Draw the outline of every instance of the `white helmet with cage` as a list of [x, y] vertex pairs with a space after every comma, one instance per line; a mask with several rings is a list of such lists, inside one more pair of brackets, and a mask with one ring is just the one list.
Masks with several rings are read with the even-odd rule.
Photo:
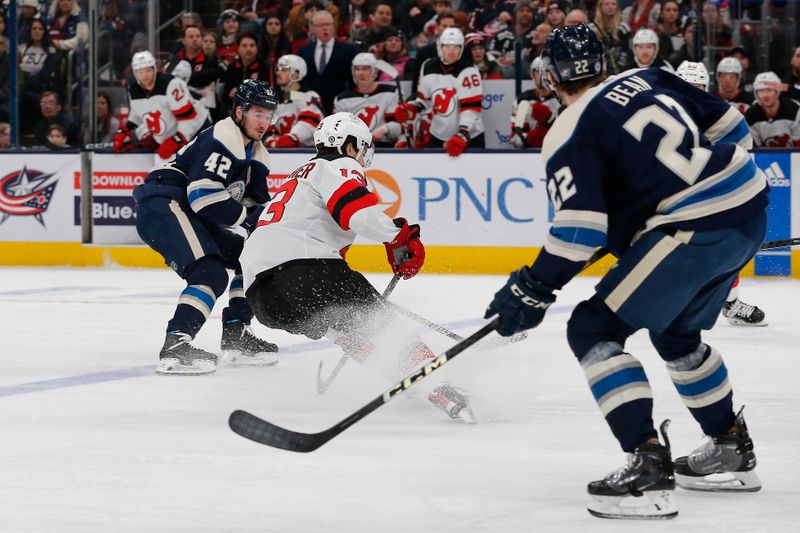
[[693, 62], [684, 60], [678, 67], [675, 73], [678, 77], [691, 84], [708, 91], [709, 87], [709, 75], [705, 65], [701, 62]]
[[437, 41], [437, 52], [440, 59], [444, 61], [443, 48], [444, 45], [455, 45], [460, 46], [460, 50], [458, 58], [459, 60], [463, 52], [465, 40], [464, 36], [460, 29], [453, 27], [447, 28], [442, 32]]
[[145, 50], [143, 51], [137, 52], [133, 55], [131, 63], [131, 67], [133, 72], [147, 68], [151, 67], [156, 69], [156, 61], [153, 55], [150, 51]]
[[741, 63], [738, 58], [732, 56], [721, 59], [717, 66], [716, 71], [716, 76], [718, 80], [721, 73], [735, 73], [741, 80], [741, 77], [743, 70]]
[[370, 166], [374, 153], [374, 145], [372, 141], [372, 134], [367, 125], [354, 114], [347, 112], [339, 112], [323, 118], [314, 132], [314, 144], [317, 148], [321, 147], [334, 148], [341, 154], [345, 154], [344, 147], [347, 140], [352, 137], [357, 154], [354, 159], [364, 158], [366, 168]]
[[292, 79], [291, 81], [301, 81], [307, 75], [307, 65], [304, 59], [298, 55], [290, 54], [285, 54], [280, 57], [277, 62], [277, 70], [288, 69], [292, 74], [296, 72], [298, 76], [296, 80]]
[[372, 80], [376, 79], [378, 75], [377, 64], [377, 57], [371, 53], [365, 52], [356, 54], [352, 61], [351, 72], [355, 83], [355, 67], [368, 67], [372, 69], [373, 75]]

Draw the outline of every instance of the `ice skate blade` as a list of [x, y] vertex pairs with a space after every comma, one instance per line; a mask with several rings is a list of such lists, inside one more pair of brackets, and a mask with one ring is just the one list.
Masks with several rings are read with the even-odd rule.
[[243, 352], [236, 350], [225, 350], [222, 352], [223, 360], [223, 365], [227, 367], [267, 367], [277, 365], [278, 359], [274, 354], [276, 352], [262, 352], [252, 355], [248, 355]]
[[754, 470], [746, 472], [732, 472], [716, 474], [710, 474], [703, 476], [687, 476], [675, 473], [676, 484], [680, 487], [685, 490], [708, 492], [756, 492], [760, 490], [762, 486], [760, 479]]
[[751, 327], [763, 327], [768, 325], [768, 322], [765, 320], [755, 323], [751, 323], [741, 319], [733, 317], [728, 317], [727, 320], [729, 324], [734, 326]]
[[198, 361], [192, 365], [182, 365], [179, 360], [175, 358], [165, 358], [160, 360], [154, 373], [161, 375], [207, 375], [216, 372], [216, 364], [210, 361]]
[[679, 512], [672, 490], [660, 490], [658, 491], [645, 491], [642, 496], [636, 497], [631, 495], [619, 496], [608, 496], [592, 495], [587, 509], [589, 513], [596, 517], [610, 519], [637, 520], [662, 520], [675, 518]]

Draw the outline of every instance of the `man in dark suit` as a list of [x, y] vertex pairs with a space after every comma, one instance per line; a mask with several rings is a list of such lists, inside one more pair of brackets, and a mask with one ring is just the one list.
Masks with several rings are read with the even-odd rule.
[[308, 69], [304, 82], [308, 88], [314, 90], [320, 95], [325, 113], [330, 114], [333, 107], [333, 101], [336, 95], [345, 90], [353, 87], [351, 68], [352, 61], [357, 52], [353, 45], [336, 41], [333, 18], [328, 11], [320, 10], [314, 16], [312, 20], [312, 29], [315, 39], [300, 49], [299, 54], [306, 62]]

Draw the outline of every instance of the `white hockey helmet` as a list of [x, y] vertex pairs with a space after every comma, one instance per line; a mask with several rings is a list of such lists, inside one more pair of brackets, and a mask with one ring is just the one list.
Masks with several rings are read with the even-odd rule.
[[632, 46], [634, 47], [638, 45], [645, 44], [650, 44], [655, 45], [656, 53], [658, 53], [659, 45], [659, 39], [656, 33], [652, 30], [648, 28], [640, 28], [635, 34], [632, 39]]
[[188, 83], [192, 73], [192, 69], [191, 65], [188, 61], [184, 60], [179, 60], [173, 67], [171, 71], [172, 75], [180, 79], [186, 83]]
[[314, 132], [314, 146], [321, 147], [336, 148], [339, 154], [344, 154], [344, 146], [347, 140], [352, 137], [357, 151], [356, 160], [363, 156], [365, 161], [365, 168], [370, 166], [374, 153], [374, 145], [372, 141], [372, 134], [367, 125], [354, 114], [347, 112], [339, 112], [323, 118]]
[[542, 76], [543, 62], [541, 56], [537, 56], [531, 63], [530, 71], [531, 79], [534, 79], [534, 73], [538, 73]]
[[307, 75], [307, 65], [304, 59], [298, 55], [290, 54], [285, 54], [279, 58], [276, 65], [278, 70], [287, 69], [292, 73], [297, 73], [298, 75], [297, 80], [291, 80], [299, 82]]
[[463, 52], [465, 40], [464, 36], [460, 29], [453, 27], [447, 28], [442, 32], [437, 41], [437, 53], [440, 59], [443, 60], [443, 45], [456, 45], [461, 47], [458, 59], [460, 59]]
[[705, 65], [701, 62], [693, 62], [684, 60], [678, 67], [675, 73], [676, 75], [685, 81], [693, 85], [700, 86], [707, 92], [709, 88], [709, 75]]
[[378, 74], [377, 69], [377, 57], [371, 53], [362, 52], [357, 54], [352, 60], [351, 71], [355, 82], [355, 67], [359, 66], [372, 68], [373, 73], [373, 80], [376, 79]]
[[753, 85], [754, 92], [764, 89], [772, 89], [780, 92], [782, 82], [778, 76], [773, 71], [766, 71], [758, 74], [755, 78]]
[[156, 68], [156, 61], [152, 53], [146, 50], [137, 52], [133, 55], [131, 63], [131, 67], [133, 72], [135, 72], [142, 69], [151, 67]]
[[741, 80], [741, 77], [743, 70], [741, 63], [736, 57], [731, 56], [721, 59], [717, 66], [716, 71], [716, 76], [718, 80], [721, 73], [735, 73]]

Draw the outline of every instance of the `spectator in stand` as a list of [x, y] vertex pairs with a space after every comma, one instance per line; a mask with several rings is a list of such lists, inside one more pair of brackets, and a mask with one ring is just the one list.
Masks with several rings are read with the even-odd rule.
[[333, 16], [327, 11], [317, 11], [312, 20], [312, 29], [315, 40], [302, 48], [299, 54], [306, 62], [308, 69], [307, 76], [305, 80], [308, 87], [320, 95], [325, 113], [330, 114], [335, 96], [348, 88], [352, 88], [351, 63], [357, 52], [354, 46], [348, 43], [339, 42], [334, 38], [335, 32]]
[[284, 55], [292, 53], [292, 46], [291, 42], [286, 36], [283, 30], [283, 21], [278, 17], [269, 17], [264, 22], [261, 38], [261, 48], [264, 59], [271, 65], [276, 65], [279, 58]]
[[622, 14], [623, 20], [625, 20], [633, 35], [641, 28], [652, 28], [657, 26], [661, 9], [661, 4], [655, 0], [634, 0], [634, 2], [623, 10]]
[[[102, 91], [97, 93], [96, 106], [97, 134], [98, 143], [109, 143], [113, 141], [115, 133], [119, 127], [119, 120], [114, 116], [113, 107], [110, 96], [105, 92]], [[85, 143], [93, 142], [90, 136], [89, 128], [85, 128]]]
[[370, 6], [367, 0], [340, 0], [339, 5], [340, 23], [338, 26], [337, 35], [339, 40], [346, 41], [351, 40], [362, 31], [372, 24], [372, 20], [370, 16]]
[[10, 124], [6, 122], [0, 122], [0, 149], [6, 149], [11, 147], [11, 133]]
[[[424, 46], [417, 48], [417, 53], [415, 59], [414, 70], [412, 78], [412, 92], [415, 92], [419, 81], [421, 66], [426, 60], [437, 56], [437, 43], [434, 41]], [[445, 29], [457, 26], [453, 13], [449, 12], [445, 12], [437, 16], [437, 25], [434, 32], [437, 39]]]
[[229, 65], [235, 61], [238, 54], [238, 47], [237, 40], [240, 30], [241, 22], [239, 13], [234, 9], [226, 9], [220, 16], [221, 23], [220, 42], [217, 51], [220, 59]]
[[283, 11], [285, 0], [229, 0], [226, 4], [226, 9], [233, 9], [245, 20], [254, 22], [260, 19], [267, 19], [271, 17], [280, 17]]
[[374, 6], [372, 14], [372, 24], [356, 35], [353, 39], [353, 43], [361, 51], [368, 51], [375, 45], [384, 41], [390, 33], [396, 33], [396, 28], [392, 27], [393, 15], [392, 3], [384, 1], [379, 1]]
[[[704, 45], [719, 48], [729, 48], [733, 46], [732, 29], [725, 22], [718, 5], [713, 1], [705, 1], [703, 4], [701, 21], [701, 33]], [[718, 50], [717, 55], [721, 54]]]
[[[5, 122], [9, 120], [9, 85], [6, 80], [0, 81], [0, 121]], [[8, 51], [8, 40], [4, 37], [0, 35], [0, 72], [5, 73], [9, 71], [9, 65], [10, 63]]]
[[20, 95], [21, 99], [20, 114], [20, 128], [23, 135], [31, 134], [36, 123], [41, 117], [39, 110], [39, 104], [42, 93], [53, 90], [59, 85], [54, 78], [54, 74], [58, 57], [56, 50], [50, 41], [44, 22], [40, 19], [35, 19], [31, 25], [28, 38], [20, 44], [18, 51], [20, 78]]
[[668, 59], [669, 63], [675, 68], [685, 61], [696, 62], [700, 61], [703, 58], [696, 58], [694, 54], [694, 31], [695, 23], [691, 19], [687, 19], [687, 23], [684, 29], [684, 45], [678, 50], [672, 54]]
[[493, 35], [513, 23], [515, 8], [515, 2], [506, 0], [484, 0], [481, 7], [476, 8], [469, 17], [468, 22], [469, 27], [489, 35]]
[[[395, 30], [395, 32], [389, 34], [385, 41], [377, 46], [375, 54], [377, 58], [385, 61], [394, 67], [398, 72], [399, 79], [404, 80], [411, 80], [414, 68], [414, 60], [409, 53], [406, 46], [404, 34], [399, 30]], [[387, 73], [379, 72], [378, 82], [388, 82], [393, 80]]]
[[231, 108], [236, 91], [241, 82], [248, 78], [264, 80], [272, 84], [271, 66], [260, 58], [257, 40], [255, 36], [248, 34], [242, 34], [237, 40], [238, 52], [236, 60], [228, 67], [222, 78], [224, 85], [224, 94], [223, 101], [227, 108]]
[[655, 30], [659, 38], [659, 56], [667, 60], [671, 55], [681, 48], [685, 42], [682, 29], [680, 25], [680, 8], [679, 3], [675, 0], [665, 0], [661, 6], [661, 13], [658, 24]]
[[505, 27], [495, 34], [489, 43], [488, 50], [489, 55], [495, 57], [504, 78], [514, 78], [515, 51], [514, 46], [518, 39], [522, 45], [523, 72], [530, 69], [526, 67], [531, 61], [532, 36], [535, 30], [533, 23], [534, 15], [533, 2], [529, 0], [519, 0], [516, 5], [514, 23], [513, 27]]
[[530, 57], [534, 59], [540, 56], [544, 48], [547, 37], [552, 30], [551, 26], [545, 22], [543, 22], [536, 26], [531, 39], [532, 49], [531, 47]]
[[780, 94], [786, 87], [773, 71], [759, 73], [754, 80], [755, 102], [745, 114], [746, 119], [752, 133], [754, 146], [759, 147], [773, 147], [780, 148], [800, 146], [800, 105], [795, 101]]
[[633, 63], [632, 52], [629, 47], [629, 40], [631, 35], [629, 26], [623, 22], [618, 0], [599, 0], [595, 11], [594, 22], [592, 26], [599, 39], [603, 42], [606, 52], [606, 72], [611, 75], [624, 71]]
[[487, 56], [486, 43], [486, 36], [478, 33], [470, 33], [465, 36], [465, 43], [467, 56], [467, 60], [471, 62], [478, 71], [482, 79], [503, 79], [503, 75], [500, 70], [498, 63]]
[[62, 108], [61, 99], [57, 92], [51, 91], [47, 91], [41, 95], [40, 104], [42, 117], [36, 124], [34, 128], [35, 142], [39, 145], [46, 145], [48, 132], [50, 125], [55, 124], [61, 124], [65, 129], [68, 144], [78, 146], [81, 142], [78, 124], [71, 120]]
[[204, 102], [207, 106], [211, 106], [209, 98], [213, 96], [216, 81], [221, 76], [221, 70], [216, 57], [210, 58], [203, 53], [201, 27], [191, 25], [183, 29], [182, 48], [168, 61], [172, 63], [180, 60], [186, 60], [192, 67], [192, 73], [188, 85], [196, 91], [204, 96]]
[[786, 96], [799, 102], [800, 102], [800, 45], [794, 49], [790, 64], [791, 68], [791, 72], [788, 91], [787, 91]]
[[411, 37], [411, 47], [418, 50], [423, 47], [428, 46], [436, 41], [440, 32], [440, 24], [439, 22], [441, 17], [453, 17], [452, 4], [450, 0], [433, 0], [432, 7], [433, 5], [434, 16], [424, 23], [423, 32]]
[[722, 59], [718, 64], [716, 71], [717, 88], [716, 95], [727, 101], [741, 113], [744, 115], [753, 103], [754, 99], [752, 94], [742, 90], [740, 87], [743, 69], [739, 60], [731, 56]]
[[[285, 31], [288, 38], [295, 43], [295, 36], [304, 33], [308, 36], [311, 19], [316, 11], [326, 10], [330, 13], [334, 20], [334, 29], [339, 28], [339, 10], [337, 6], [332, 3], [327, 3], [327, 5], [320, 0], [303, 0], [299, 3], [295, 0], [295, 4], [290, 10], [286, 18], [285, 25]], [[313, 6], [314, 11], [309, 13], [309, 6]], [[300, 47], [305, 45], [307, 41], [301, 44]]]
[[[81, 12], [81, 9], [75, 0], [54, 0], [50, 7], [50, 19], [49, 32], [50, 38], [56, 48], [62, 50], [72, 50], [77, 48], [79, 41], [83, 43], [84, 47], [88, 45], [89, 28], [85, 18]], [[69, 144], [75, 144], [71, 140]]]
[[60, 150], [70, 148], [67, 139], [67, 133], [65, 127], [58, 123], [53, 123], [48, 126], [45, 145], [49, 150]]
[[740, 85], [747, 93], [753, 93], [754, 74], [749, 71], [750, 59], [748, 52], [744, 47], [739, 46], [733, 48], [728, 55], [737, 58], [742, 66], [742, 72]]
[[567, 26], [582, 24], [589, 25], [589, 20], [587, 12], [582, 9], [577, 9], [577, 8], [570, 11], [567, 14], [564, 25]]
[[[397, 10], [397, 25], [408, 39], [412, 39], [424, 32], [426, 24], [434, 18], [436, 14], [432, 0], [405, 0]], [[436, 0], [438, 1], [449, 10], [449, 0]]]
[[632, 41], [633, 54], [635, 63], [630, 68], [645, 68], [656, 67], [674, 73], [675, 69], [666, 61], [659, 56], [659, 39], [656, 33], [652, 30], [648, 28], [642, 27], [634, 34]]
[[[34, 20], [40, 20], [40, 7], [39, 0], [21, 0], [18, 2], [17, 37], [18, 42], [25, 42], [30, 36], [30, 29]], [[4, 30], [1, 34], [5, 34]], [[4, 19], [3, 24], [6, 24]]]
[[554, 29], [563, 27], [566, 19], [566, 13], [569, 8], [567, 2], [564, 0], [548, 0], [546, 7], [546, 16], [545, 21]]
[[303, 25], [291, 25], [296, 28], [291, 34], [290, 38], [292, 46], [292, 53], [296, 55], [302, 47], [309, 43], [312, 33], [311, 27], [313, 18], [316, 13], [325, 9], [322, 2], [318, 0], [306, 0], [302, 6], [303, 20]]

